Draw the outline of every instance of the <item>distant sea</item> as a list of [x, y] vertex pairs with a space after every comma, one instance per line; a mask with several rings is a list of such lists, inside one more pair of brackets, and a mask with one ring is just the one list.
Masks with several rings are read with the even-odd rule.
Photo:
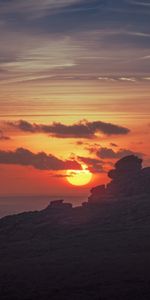
[[83, 202], [87, 201], [88, 195], [76, 196], [62, 196], [64, 195], [58, 196], [51, 196], [45, 195], [31, 196], [20, 196], [16, 195], [18, 196], [0, 196], [0, 218], [7, 215], [17, 214], [22, 212], [29, 211], [41, 210], [45, 208], [52, 200], [64, 199], [64, 202], [68, 202], [73, 204], [73, 206], [77, 206], [81, 204]]

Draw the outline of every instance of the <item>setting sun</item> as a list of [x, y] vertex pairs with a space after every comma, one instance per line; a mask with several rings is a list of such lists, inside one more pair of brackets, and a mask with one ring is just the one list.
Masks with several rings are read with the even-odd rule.
[[68, 175], [67, 179], [70, 184], [77, 186], [81, 186], [86, 185], [90, 182], [92, 178], [92, 174], [89, 170], [85, 169], [81, 170], [67, 170], [67, 177]]

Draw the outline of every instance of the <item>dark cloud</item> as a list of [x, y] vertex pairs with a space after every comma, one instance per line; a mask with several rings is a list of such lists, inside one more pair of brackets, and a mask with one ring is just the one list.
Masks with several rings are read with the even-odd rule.
[[58, 178], [65, 178], [72, 177], [72, 175], [65, 174], [67, 175], [63, 174], [51, 174], [50, 173], [51, 177]]
[[118, 145], [114, 143], [110, 143], [110, 146], [114, 147], [118, 147]]
[[94, 152], [94, 155], [101, 146], [100, 145], [100, 144], [95, 143], [91, 145], [88, 144], [86, 148], [85, 146], [85, 150], [89, 151], [89, 153], [93, 154]]
[[80, 162], [85, 164], [88, 165], [89, 172], [90, 171], [93, 173], [103, 173], [104, 171], [103, 165], [103, 161], [95, 158], [86, 157], [78, 156], [77, 158]]
[[76, 144], [78, 146], [84, 145], [84, 142], [82, 141], [77, 141]]
[[22, 148], [19, 148], [14, 151], [7, 151], [1, 150], [0, 153], [0, 164], [11, 164], [25, 166], [31, 166], [35, 168], [35, 169], [44, 170], [58, 170], [77, 169], [81, 169], [81, 167], [79, 163], [74, 160], [68, 160], [64, 161], [50, 154], [48, 155], [44, 152], [40, 152], [36, 154], [26, 149]]
[[66, 125], [61, 123], [57, 123], [55, 122], [49, 125], [36, 124], [32, 124], [26, 121], [22, 120], [18, 121], [20, 122], [9, 122], [8, 125], [25, 132], [36, 133], [45, 133], [50, 135], [51, 136], [59, 138], [86, 138], [91, 139], [95, 138], [97, 134], [102, 133], [106, 135], [123, 135], [128, 134], [130, 130], [127, 128], [117, 125], [100, 121], [88, 122], [90, 121], [84, 120], [80, 121], [71, 125]]
[[138, 153], [128, 149], [119, 149], [116, 153], [113, 149], [105, 147], [100, 149], [96, 152], [96, 153], [98, 157], [102, 158], [103, 159], [118, 159], [122, 158], [126, 156], [133, 155], [143, 156], [143, 154], [142, 153]]

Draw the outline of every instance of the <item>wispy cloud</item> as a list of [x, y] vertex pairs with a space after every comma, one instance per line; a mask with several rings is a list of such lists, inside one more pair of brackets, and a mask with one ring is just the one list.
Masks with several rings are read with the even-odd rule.
[[[133, 16], [128, 17], [128, 23], [125, 15], [116, 17], [116, 9], [121, 9], [134, 12], [136, 1], [132, 5], [126, 1], [115, 1], [114, 5], [114, 12], [109, 10], [113, 5], [106, 1], [93, 1], [95, 2], [80, 0], [26, 0], [18, 1], [20, 0], [5, 1], [0, 0], [0, 13], [1, 17], [0, 28], [1, 45], [0, 54], [0, 82], [5, 83], [39, 80], [44, 80], [53, 76], [64, 78], [64, 74], [69, 75], [73, 80], [75, 75], [81, 77], [87, 75], [96, 75], [99, 80], [112, 81], [116, 78], [107, 75], [116, 74], [120, 74], [120, 77], [131, 77], [137, 74], [148, 74], [149, 70], [148, 60], [150, 41], [150, 34], [143, 13], [141, 17], [143, 21], [142, 26], [138, 19]], [[98, 5], [102, 8], [93, 14], [89, 15], [88, 10], [94, 8]], [[47, 17], [47, 15], [58, 11], [58, 14], [54, 16]], [[67, 15], [59, 13], [64, 11], [68, 10]], [[81, 9], [81, 15], [77, 12]], [[38, 21], [36, 17], [42, 17]], [[70, 10], [75, 8], [74, 13]], [[87, 11], [82, 14], [82, 10]]]
[[71, 38], [67, 37], [53, 37], [49, 40], [47, 35], [46, 37], [41, 35], [26, 33], [23, 35], [20, 33], [14, 33], [5, 35], [5, 33], [1, 39], [1, 43], [2, 41], [0, 52], [1, 56], [0, 63], [0, 67], [3, 71], [4, 76], [4, 71], [7, 72], [7, 77], [9, 80], [9, 74], [13, 79], [18, 76], [22, 78], [22, 79], [26, 76], [33, 78], [37, 76], [46, 76], [47, 72], [53, 69], [64, 68], [70, 67], [75, 65], [75, 60], [78, 55], [80, 48], [73, 42]]
[[0, 8], [1, 14], [17, 13], [20, 14], [25, 15], [23, 14], [28, 14], [28, 16], [40, 17], [44, 15], [50, 14], [52, 12], [66, 7], [70, 7], [72, 5], [77, 4], [83, 2], [82, 0], [41, 0], [43, 1], [37, 0], [23, 0], [21, 1], [17, 0], [13, 0], [10, 2], [0, 2]]
[[122, 81], [135, 82], [137, 80], [135, 78], [131, 77], [120, 77], [119, 79]]
[[104, 167], [104, 162], [102, 160], [95, 158], [88, 157], [78, 156], [77, 159], [82, 163], [86, 164], [88, 166], [88, 170], [92, 172], [93, 173], [103, 173], [105, 172]]
[[141, 1], [131, 0], [127, 0], [127, 2], [134, 5], [146, 7], [150, 7], [150, 3], [145, 1]]

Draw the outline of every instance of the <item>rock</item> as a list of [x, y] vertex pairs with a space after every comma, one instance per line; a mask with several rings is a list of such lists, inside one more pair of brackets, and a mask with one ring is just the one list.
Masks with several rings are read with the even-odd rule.
[[72, 204], [70, 203], [64, 203], [64, 200], [62, 199], [58, 200], [51, 201], [47, 208], [45, 210], [47, 211], [52, 210], [56, 209], [54, 210], [59, 210], [72, 209]]
[[145, 194], [149, 194], [150, 196], [150, 167], [146, 167], [148, 168], [143, 168], [141, 172], [141, 181], [142, 189]]
[[88, 203], [93, 204], [91, 203], [96, 203], [103, 199], [104, 199], [106, 192], [106, 190], [105, 185], [100, 185], [91, 189], [91, 194], [92, 194], [88, 199]]
[[107, 199], [133, 196], [145, 194], [149, 194], [150, 196], [150, 167], [142, 169], [142, 159], [141, 159], [134, 155], [130, 155], [125, 157], [121, 159], [115, 164], [115, 168], [109, 171], [108, 173], [108, 177], [111, 178], [111, 182], [106, 186], [102, 185], [96, 187], [91, 190], [91, 195], [88, 199], [88, 203], [95, 203], [99, 202], [103, 199], [107, 200]]
[[131, 155], [129, 156], [127, 156], [119, 160], [115, 165], [115, 169], [112, 170], [108, 172], [108, 176], [112, 179], [116, 179], [120, 180], [120, 178], [128, 176], [134, 176], [140, 173], [142, 168], [142, 159], [138, 158], [137, 156]]
[[141, 159], [134, 155], [131, 155], [127, 156], [121, 159], [115, 164], [115, 168], [120, 171], [127, 171], [128, 173], [131, 172], [131, 173], [134, 172], [139, 172], [142, 168], [142, 159]]
[[111, 194], [116, 197], [117, 196], [132, 196], [138, 193], [139, 189], [138, 190], [139, 183], [139, 179], [142, 169], [142, 159], [141, 159], [134, 155], [130, 155], [123, 158], [118, 161], [115, 165], [115, 169], [111, 170], [108, 174], [108, 175], [112, 180], [107, 186], [107, 190], [108, 194]]

